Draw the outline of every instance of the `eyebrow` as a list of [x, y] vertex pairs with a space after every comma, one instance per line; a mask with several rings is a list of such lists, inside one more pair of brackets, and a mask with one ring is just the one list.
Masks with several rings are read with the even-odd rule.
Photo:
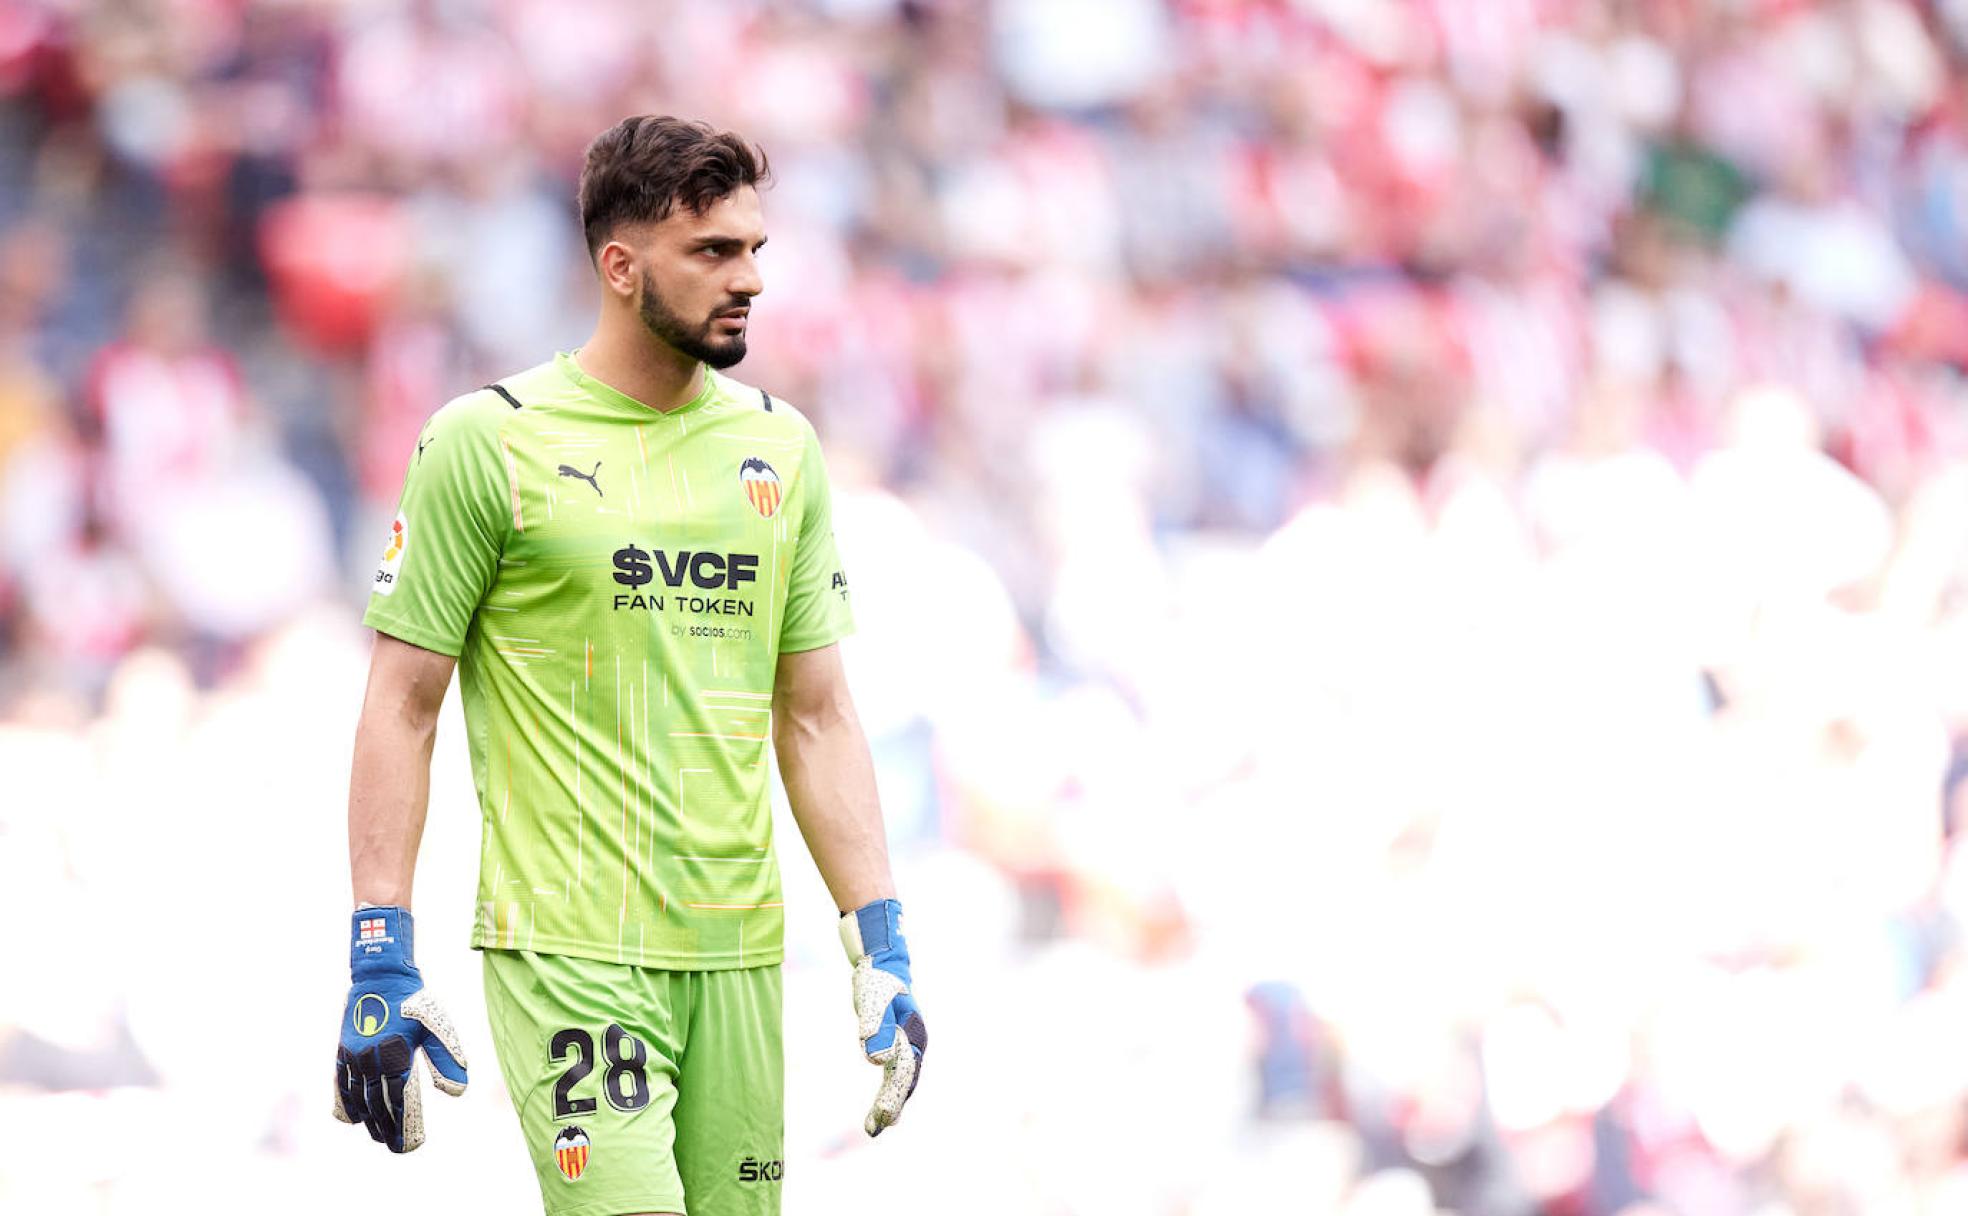
[[[723, 234], [714, 234], [698, 238], [692, 243], [693, 248], [702, 249], [730, 245], [741, 245], [745, 243], [742, 237]], [[769, 237], [761, 236], [751, 246], [755, 251], [768, 243]]]

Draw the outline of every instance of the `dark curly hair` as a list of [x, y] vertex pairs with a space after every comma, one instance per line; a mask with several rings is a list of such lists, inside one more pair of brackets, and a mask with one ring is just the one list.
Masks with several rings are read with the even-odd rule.
[[587, 149], [578, 191], [578, 203], [589, 252], [594, 257], [619, 224], [662, 221], [679, 205], [696, 215], [742, 186], [756, 186], [770, 181], [770, 167], [762, 150], [736, 133], [668, 116], [646, 115], [628, 117], [597, 136]]

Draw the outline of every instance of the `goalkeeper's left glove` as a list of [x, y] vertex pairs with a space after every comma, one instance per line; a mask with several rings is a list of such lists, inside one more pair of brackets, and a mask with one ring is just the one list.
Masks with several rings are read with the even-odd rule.
[[910, 959], [901, 928], [901, 906], [896, 900], [877, 900], [841, 917], [839, 930], [850, 961], [854, 965], [853, 996], [863, 1050], [869, 1060], [884, 1067], [884, 1079], [863, 1127], [871, 1137], [898, 1121], [920, 1078], [928, 1038], [925, 1024], [911, 990]]
[[413, 1151], [424, 1142], [421, 1082], [413, 1070], [417, 1050], [425, 1052], [435, 1086], [449, 1095], [463, 1095], [468, 1081], [465, 1057], [450, 1019], [426, 992], [413, 955], [413, 920], [407, 908], [366, 906], [353, 913], [351, 953], [352, 984], [345, 1008], [337, 1054], [335, 1116], [343, 1122], [364, 1124], [372, 1137], [398, 1154]]

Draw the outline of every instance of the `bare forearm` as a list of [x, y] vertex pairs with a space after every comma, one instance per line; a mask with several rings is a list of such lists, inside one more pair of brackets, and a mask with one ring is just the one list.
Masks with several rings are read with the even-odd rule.
[[811, 856], [839, 910], [846, 911], [895, 895], [871, 758], [865, 736], [850, 701], [843, 698], [813, 712], [779, 717], [775, 723], [775, 744], [791, 807]]
[[353, 894], [357, 902], [410, 907], [415, 862], [428, 807], [429, 770], [435, 732], [418, 733], [401, 721], [380, 720], [366, 712], [358, 728], [351, 778], [349, 805], [349, 841]]
[[430, 768], [438, 713], [450, 676], [451, 660], [379, 635], [355, 740], [348, 810], [348, 831], [353, 895], [356, 902], [410, 907], [415, 863], [428, 808]]

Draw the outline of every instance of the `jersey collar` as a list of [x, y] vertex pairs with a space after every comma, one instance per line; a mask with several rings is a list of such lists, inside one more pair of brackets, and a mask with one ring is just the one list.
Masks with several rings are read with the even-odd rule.
[[703, 387], [699, 394], [688, 402], [669, 411], [661, 411], [629, 396], [601, 381], [590, 376], [581, 369], [571, 352], [557, 352], [555, 362], [559, 371], [574, 384], [593, 398], [608, 406], [630, 410], [643, 417], [668, 418], [692, 412], [710, 402], [717, 393], [717, 373], [708, 366], [704, 368]]

